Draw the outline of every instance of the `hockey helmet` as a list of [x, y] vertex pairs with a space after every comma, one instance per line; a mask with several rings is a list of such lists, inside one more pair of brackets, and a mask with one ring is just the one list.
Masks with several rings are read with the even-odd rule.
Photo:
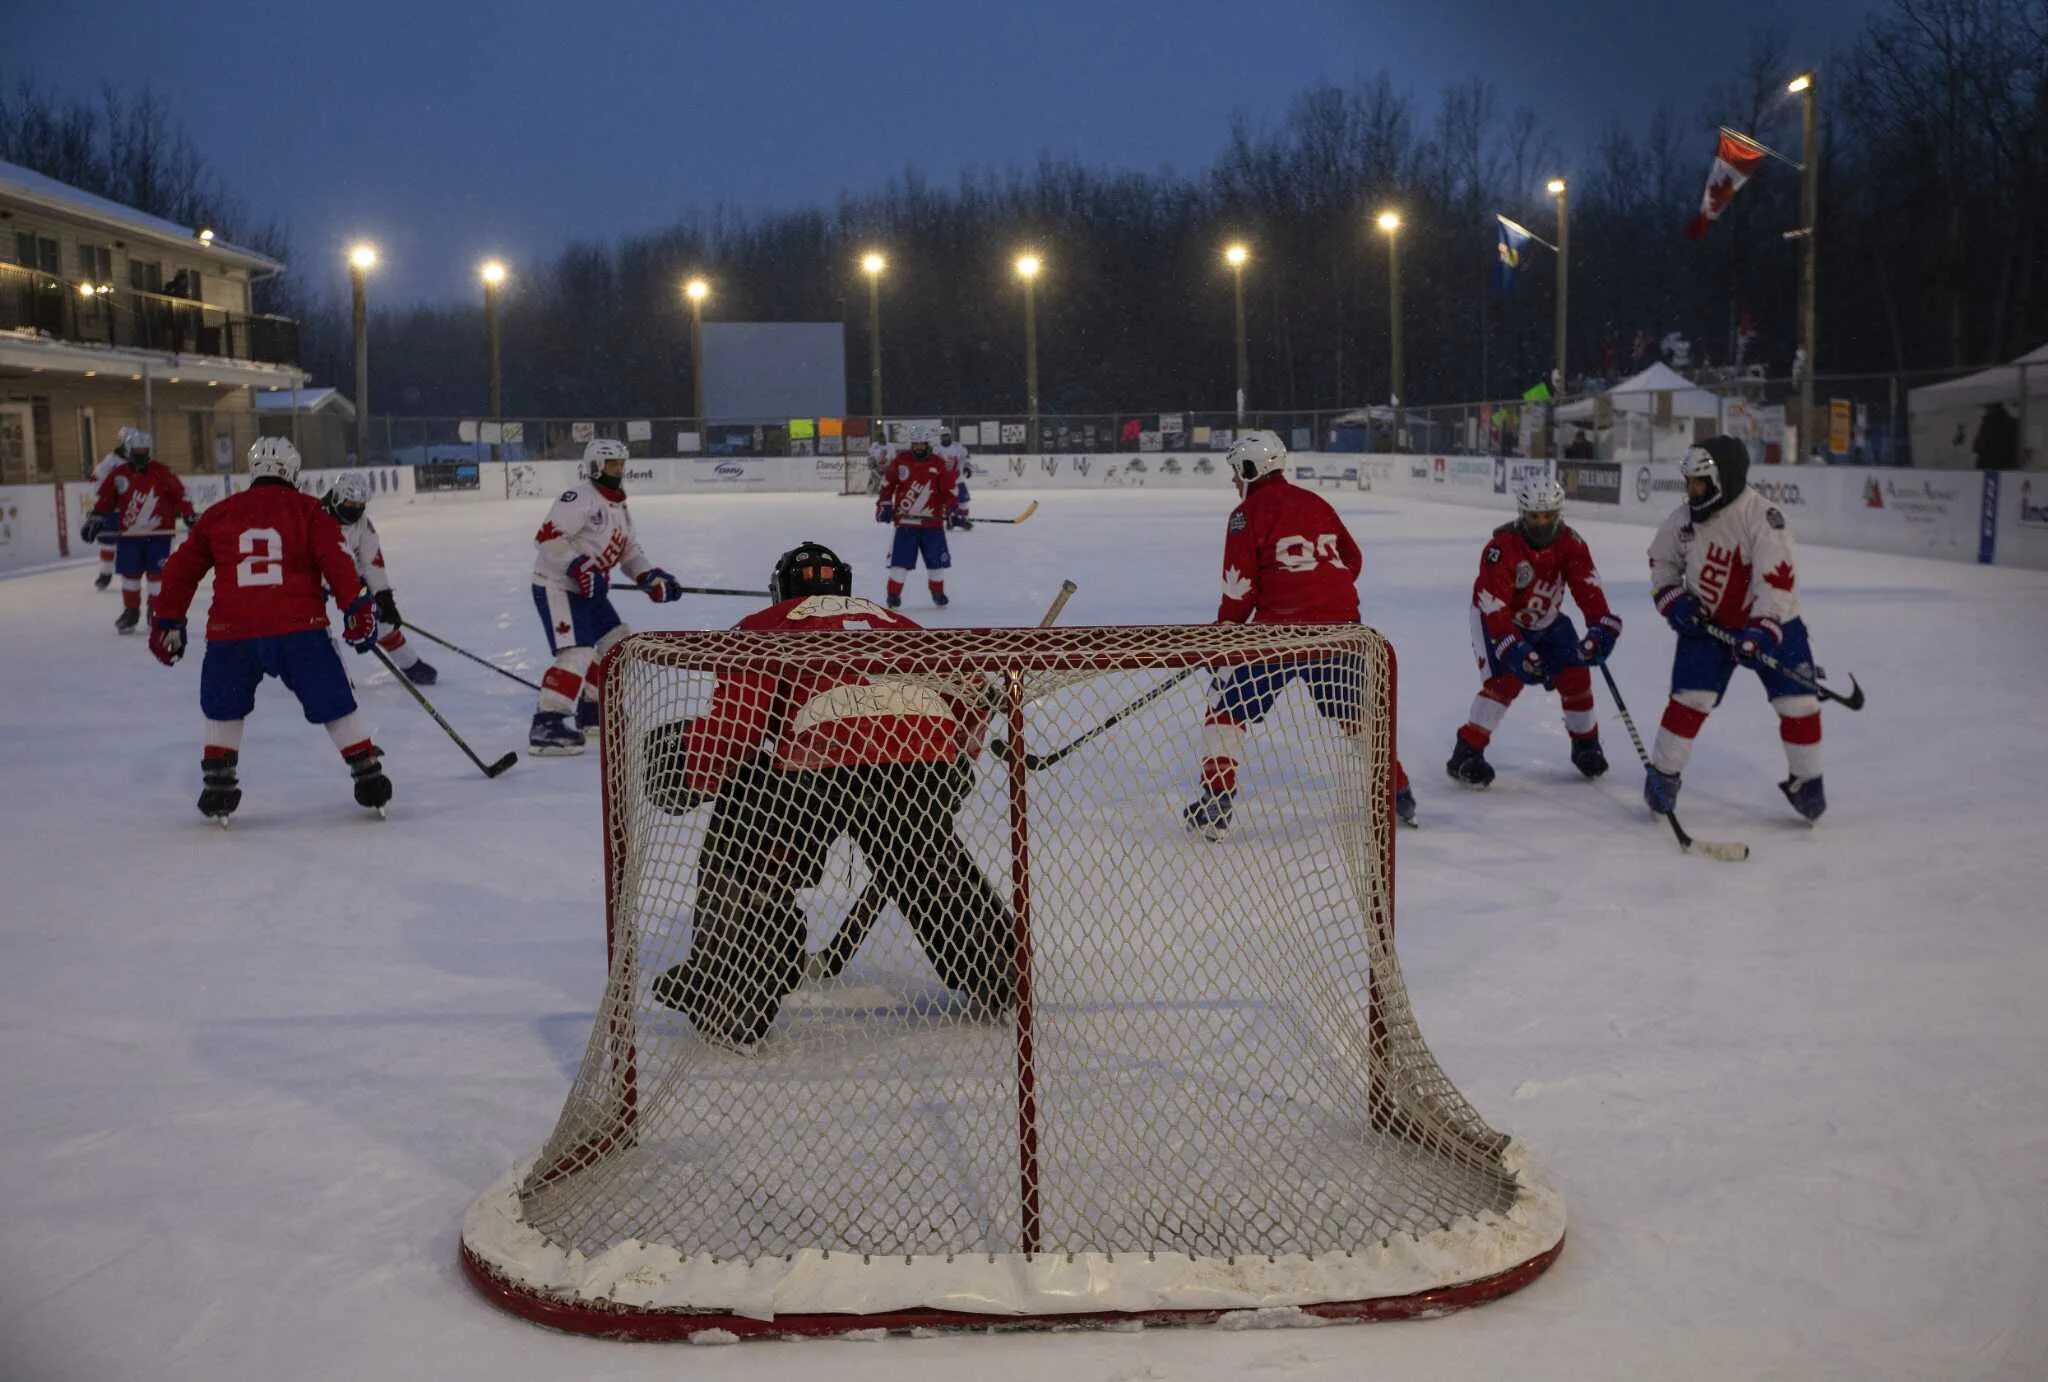
[[1269, 430], [1253, 430], [1242, 435], [1228, 453], [1227, 464], [1233, 479], [1240, 491], [1258, 479], [1282, 471], [1288, 452], [1277, 434]]
[[1689, 450], [1679, 466], [1687, 485], [1688, 508], [1693, 522], [1702, 522], [1732, 502], [1745, 488], [1750, 459], [1746, 446], [1734, 437], [1719, 435], [1709, 438]]
[[[602, 438], [587, 442], [583, 457], [584, 471], [589, 482], [605, 490], [622, 493], [626, 463], [629, 459], [629, 451], [624, 443], [614, 439]], [[618, 474], [608, 474], [607, 467], [612, 460], [619, 463]]]
[[1539, 549], [1549, 546], [1555, 539], [1562, 526], [1561, 513], [1566, 495], [1562, 485], [1547, 475], [1527, 479], [1517, 488], [1516, 497], [1519, 530], [1524, 540], [1532, 547]]
[[124, 455], [134, 464], [145, 466], [152, 461], [153, 439], [150, 433], [140, 428], [124, 428], [120, 440]]
[[337, 521], [345, 526], [354, 523], [362, 518], [370, 498], [370, 487], [367, 477], [359, 472], [343, 472], [332, 481], [322, 499], [323, 506]]
[[929, 422], [917, 422], [910, 425], [908, 429], [908, 439], [913, 452], [920, 455], [928, 453], [934, 444], [937, 429]]
[[851, 595], [853, 571], [832, 550], [819, 543], [807, 541], [781, 555], [771, 577], [769, 592], [771, 601], [777, 602], [808, 595]]
[[300, 454], [288, 437], [262, 437], [251, 446], [248, 455], [248, 470], [252, 480], [274, 479], [296, 486], [302, 462]]

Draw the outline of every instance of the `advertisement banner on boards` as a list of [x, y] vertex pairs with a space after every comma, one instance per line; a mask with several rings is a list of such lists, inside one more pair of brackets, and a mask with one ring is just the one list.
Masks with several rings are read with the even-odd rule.
[[1565, 460], [1557, 463], [1557, 478], [1564, 488], [1568, 499], [1583, 502], [1618, 505], [1621, 498], [1621, 464], [1613, 462]]

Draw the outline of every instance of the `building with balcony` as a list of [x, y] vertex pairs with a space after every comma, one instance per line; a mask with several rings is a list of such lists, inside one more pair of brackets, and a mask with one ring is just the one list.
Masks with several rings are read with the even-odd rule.
[[285, 267], [267, 256], [226, 243], [206, 228], [182, 226], [94, 195], [16, 165], [0, 161], [0, 484], [84, 479], [124, 425], [140, 425], [153, 433], [156, 459], [186, 473], [229, 470], [257, 434], [254, 391], [301, 388], [307, 378], [298, 366], [298, 323], [251, 312], [251, 286]]

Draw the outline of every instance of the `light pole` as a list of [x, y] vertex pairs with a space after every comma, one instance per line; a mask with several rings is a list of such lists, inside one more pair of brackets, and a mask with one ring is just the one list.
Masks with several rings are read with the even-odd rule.
[[1241, 243], [1231, 243], [1224, 251], [1224, 259], [1233, 272], [1235, 363], [1235, 415], [1237, 428], [1242, 431], [1246, 419], [1248, 390], [1248, 364], [1243, 279], [1243, 271], [1249, 257], [1248, 247]]
[[868, 281], [869, 304], [871, 447], [880, 428], [883, 410], [880, 319], [879, 314], [879, 279], [887, 267], [887, 260], [880, 252], [870, 251], [863, 256], [860, 266]]
[[[702, 306], [710, 290], [707, 280], [700, 276], [693, 276], [684, 284], [684, 293], [690, 305], [691, 321], [690, 332], [691, 386], [692, 412], [693, 420], [701, 435], [705, 433], [702, 384]], [[708, 443], [708, 435], [700, 443], [700, 448]]]
[[1024, 310], [1026, 341], [1027, 451], [1036, 454], [1039, 450], [1039, 387], [1035, 309], [1035, 282], [1043, 267], [1041, 258], [1035, 253], [1026, 252], [1018, 255], [1014, 262], [1015, 272], [1024, 283]]
[[1377, 228], [1386, 236], [1389, 256], [1389, 322], [1391, 343], [1390, 400], [1394, 413], [1393, 450], [1402, 450], [1402, 437], [1405, 430], [1405, 415], [1402, 397], [1404, 386], [1400, 262], [1398, 251], [1398, 234], [1402, 227], [1402, 218], [1396, 210], [1388, 209], [1379, 213], [1376, 219]]
[[366, 319], [366, 276], [378, 263], [378, 253], [374, 245], [360, 241], [349, 249], [348, 258], [350, 268], [355, 369], [356, 441], [356, 463], [363, 466], [369, 463], [368, 441], [369, 413]]
[[1555, 399], [1565, 393], [1567, 374], [1567, 344], [1569, 253], [1569, 192], [1567, 179], [1554, 177], [1545, 188], [1557, 201], [1557, 270], [1552, 401], [1546, 409], [1546, 454], [1556, 457]]
[[1808, 71], [1789, 81], [1788, 92], [1802, 97], [1802, 206], [1801, 251], [1798, 304], [1804, 367], [1800, 381], [1800, 446], [1810, 454], [1815, 440], [1814, 382], [1816, 370], [1817, 331], [1816, 280], [1819, 134], [1817, 120], [1818, 74]]
[[[502, 424], [503, 413], [500, 338], [498, 308], [499, 291], [507, 276], [507, 268], [501, 260], [489, 259], [480, 266], [479, 275], [483, 285], [488, 374], [489, 414], [494, 423]], [[499, 444], [493, 441], [491, 452], [492, 460], [499, 459]]]

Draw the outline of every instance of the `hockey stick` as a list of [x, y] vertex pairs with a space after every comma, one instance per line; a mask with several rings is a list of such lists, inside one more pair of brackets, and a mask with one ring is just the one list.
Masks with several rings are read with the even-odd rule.
[[[1782, 663], [1770, 654], [1759, 651], [1752, 656], [1755, 663], [1782, 676], [1825, 700], [1833, 701], [1852, 711], [1860, 710], [1866, 701], [1864, 695], [1852, 674], [1850, 678], [1852, 692], [1844, 695], [1804, 675]], [[1709, 636], [1731, 648], [1737, 647], [1739, 640], [1735, 634], [1701, 617], [1699, 627]]]
[[[1689, 836], [1679, 823], [1674, 813], [1663, 813], [1682, 849], [1689, 853], [1698, 852], [1710, 858], [1726, 862], [1738, 862], [1748, 859], [1750, 851], [1747, 843], [1699, 841]], [[1646, 770], [1651, 767], [1649, 757], [1615, 680], [1603, 661], [1599, 666], [1623, 723]]]
[[402, 672], [382, 648], [372, 644], [371, 649], [399, 683], [419, 704], [487, 778], [495, 778], [519, 760], [517, 752], [510, 752], [492, 764], [486, 765], [448, 722]]
[[972, 520], [976, 525], [987, 524], [1021, 524], [1030, 518], [1037, 510], [1039, 506], [1038, 502], [1034, 500], [1015, 518], [984, 518]]
[[[689, 594], [742, 597], [760, 599], [768, 599], [769, 591], [684, 585], [677, 587], [680, 594]], [[635, 582], [608, 583], [607, 594], [623, 590], [630, 590], [640, 593], [648, 593]]]
[[[1055, 764], [1108, 731], [1203, 668], [1192, 665], [1135, 699], [1066, 745], [1042, 754], [1027, 751], [1024, 760], [1027, 769], [1035, 772]], [[999, 755], [1007, 755], [1008, 745], [999, 741], [994, 750]]]
[[[804, 982], [823, 983], [837, 978], [863, 942], [888, 900], [879, 878], [870, 878], [830, 942], [822, 950], [806, 957]], [[1064, 580], [1038, 627], [1048, 627], [1055, 622], [1078, 587], [1070, 580]], [[999, 740], [994, 750], [1000, 756], [1006, 751]]]
[[532, 690], [540, 691], [540, 685], [465, 649], [415, 624], [409, 623], [403, 626], [445, 649], [487, 668]]

